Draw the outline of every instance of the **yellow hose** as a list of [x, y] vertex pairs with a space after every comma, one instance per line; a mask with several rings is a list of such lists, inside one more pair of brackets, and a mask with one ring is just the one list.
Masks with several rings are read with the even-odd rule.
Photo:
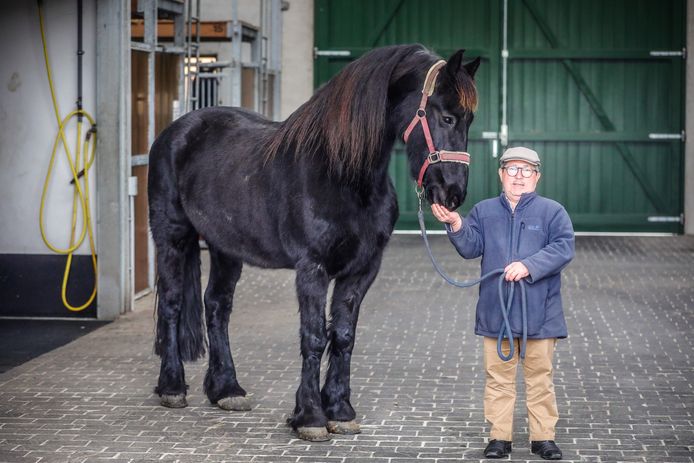
[[[61, 120], [60, 113], [53, 84], [52, 74], [47, 51], [41, 2], [39, 2], [38, 7], [40, 27], [46, 69], [55, 116], [58, 124], [58, 130], [54, 142], [48, 169], [42, 191], [39, 215], [39, 222], [42, 239], [49, 249], [59, 254], [67, 254], [67, 259], [61, 289], [62, 302], [69, 311], [81, 311], [85, 309], [94, 301], [97, 291], [97, 263], [93, 229], [90, 211], [89, 170], [94, 161], [96, 144], [95, 121], [89, 113], [81, 109], [74, 110]], [[64, 148], [74, 182], [70, 240], [68, 248], [63, 249], [53, 245], [46, 236], [44, 218], [45, 200], [55, 161], [56, 153], [61, 142]], [[94, 274], [94, 285], [92, 293], [88, 300], [80, 306], [72, 306], [67, 299], [67, 290], [73, 254], [82, 244], [88, 233]], [[68, 123], [73, 117], [77, 117], [77, 139], [74, 160], [71, 155], [64, 131]], [[82, 117], [88, 118], [91, 126], [85, 137], [83, 148], [81, 145]], [[82, 210], [83, 215], [82, 228], [79, 239], [75, 240], [78, 208]], [[84, 186], [80, 183], [79, 170], [83, 170]], [[91, 143], [91, 152], [88, 159], [87, 155]]]

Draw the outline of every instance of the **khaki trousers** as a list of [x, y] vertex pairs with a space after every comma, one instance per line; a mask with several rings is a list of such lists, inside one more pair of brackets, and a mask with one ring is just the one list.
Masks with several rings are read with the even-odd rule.
[[[552, 362], [556, 338], [527, 340], [525, 359], [522, 363], [526, 389], [526, 400], [528, 415], [530, 441], [555, 440], [555, 426], [558, 419], [558, 413], [553, 381], [553, 369]], [[484, 337], [484, 362], [486, 373], [486, 382], [484, 398], [484, 408], [485, 418], [491, 424], [490, 439], [512, 441], [513, 415], [516, 396], [516, 375], [519, 358], [520, 339], [514, 339], [514, 356], [508, 363], [500, 359], [497, 353], [497, 338]], [[508, 340], [503, 340], [502, 350], [506, 356], [510, 351]]]

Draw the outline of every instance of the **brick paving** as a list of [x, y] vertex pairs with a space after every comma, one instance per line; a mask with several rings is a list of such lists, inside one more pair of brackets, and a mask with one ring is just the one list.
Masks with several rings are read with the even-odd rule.
[[[210, 405], [201, 390], [205, 361], [187, 365], [188, 409], [162, 409], [154, 393], [159, 363], [152, 351], [153, 315], [151, 297], [140, 300], [136, 311], [67, 345], [0, 375], [0, 462], [139, 462], [143, 461], [188, 462], [425, 462], [480, 461], [487, 438], [482, 407], [481, 341], [472, 333], [476, 290], [450, 287], [434, 274], [418, 236], [394, 236], [388, 249], [381, 272], [362, 307], [352, 374], [353, 401], [362, 425], [362, 435], [336, 436], [328, 443], [310, 443], [297, 440], [283, 422], [292, 408], [299, 375], [298, 318], [292, 272], [246, 268], [238, 287], [230, 334], [240, 382], [252, 395], [254, 406], [250, 412], [227, 412]], [[555, 382], [560, 415], [557, 439], [567, 461], [610, 462], [694, 462], [694, 377], [692, 349], [694, 345], [694, 237], [578, 237], [576, 259], [564, 273], [564, 295], [570, 337], [557, 345]], [[478, 262], [459, 259], [443, 236], [431, 237], [433, 249], [444, 267], [460, 279], [478, 275]], [[529, 452], [526, 416], [522, 392], [516, 405], [513, 461], [541, 461]]]

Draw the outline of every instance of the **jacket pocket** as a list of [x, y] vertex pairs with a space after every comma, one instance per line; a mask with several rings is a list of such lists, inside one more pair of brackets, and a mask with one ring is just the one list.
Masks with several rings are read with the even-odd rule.
[[537, 336], [541, 331], [545, 323], [549, 292], [549, 286], [547, 281], [541, 281], [530, 285], [526, 284], [527, 300], [528, 337]]
[[517, 238], [516, 249], [516, 255], [518, 259], [524, 259], [534, 254], [542, 249], [547, 243], [547, 235], [541, 222], [539, 219], [528, 218], [521, 221]]

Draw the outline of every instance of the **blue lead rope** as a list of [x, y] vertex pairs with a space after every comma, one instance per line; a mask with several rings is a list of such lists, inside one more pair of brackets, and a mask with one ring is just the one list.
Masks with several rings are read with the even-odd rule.
[[[420, 205], [418, 213], [418, 219], [422, 236], [430, 259], [435, 269], [444, 280], [450, 284], [457, 287], [464, 288], [471, 287], [494, 275], [499, 275], [498, 280], [498, 291], [500, 304], [503, 320], [502, 328], [499, 333], [497, 341], [497, 352], [500, 358], [504, 361], [508, 361], [512, 359], [514, 354], [514, 340], [513, 335], [508, 317], [508, 313], [511, 307], [515, 288], [515, 284], [511, 285], [506, 302], [504, 299], [503, 288], [504, 290], [505, 274], [504, 269], [499, 269], [493, 270], [482, 276], [478, 279], [472, 280], [457, 281], [449, 277], [438, 264], [434, 258], [427, 237], [423, 214], [420, 200]], [[522, 339], [520, 349], [520, 358], [524, 359], [527, 340], [527, 300], [525, 284], [522, 280], [513, 283], [519, 283], [521, 294], [522, 324]], [[509, 339], [510, 351], [508, 356], [504, 355], [502, 349], [502, 343], [504, 338]]]

